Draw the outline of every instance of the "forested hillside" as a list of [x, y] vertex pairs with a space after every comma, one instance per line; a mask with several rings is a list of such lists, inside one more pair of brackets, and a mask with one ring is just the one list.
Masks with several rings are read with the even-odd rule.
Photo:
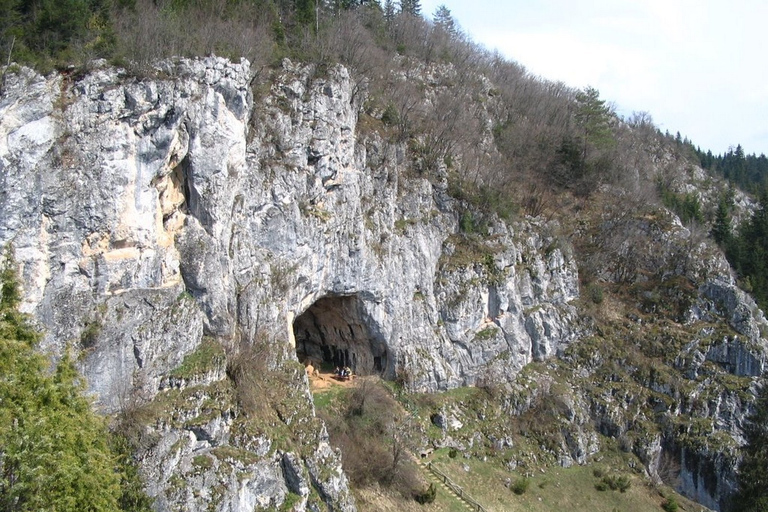
[[[524, 67], [471, 41], [446, 6], [425, 14], [417, 0], [0, 0], [1, 108], [4, 133], [21, 133], [3, 142], [0, 242], [19, 245], [18, 262], [8, 259], [1, 298], [0, 365], [19, 386], [0, 386], [0, 501], [13, 510], [33, 510], [41, 496], [86, 501], [100, 488], [101, 510], [145, 510], [153, 499], [155, 510], [222, 509], [353, 510], [380, 490], [411, 506], [430, 497], [410, 454], [438, 449], [492, 474], [510, 474], [507, 494], [525, 495], [529, 479], [552, 468], [605, 463], [594, 471], [596, 493], [646, 488], [642, 502], [676, 511], [674, 489], [715, 510], [764, 511], [763, 417], [768, 295], [768, 205], [766, 157], [744, 154], [740, 147], [716, 157], [685, 138], [660, 132], [645, 111], [621, 118], [594, 87], [581, 90], [529, 74]], [[360, 363], [361, 372], [389, 381], [315, 394], [313, 405], [308, 378], [296, 361], [321, 365]], [[35, 435], [65, 462], [47, 483], [33, 478], [30, 467], [53, 463], [23, 443]], [[83, 372], [118, 438], [91, 409], [75, 367]], [[51, 425], [61, 416], [83, 435], [76, 439], [50, 436]], [[17, 310], [23, 304], [45, 330], [40, 335]], [[131, 461], [138, 463], [145, 484], [140, 484]], [[15, 267], [27, 295], [16, 289]], [[38, 349], [59, 363], [50, 368]]]
[[[641, 113], [620, 121], [609, 111], [595, 89], [580, 91], [529, 75], [521, 66], [474, 44], [461, 30], [445, 4], [434, 13], [421, 13], [420, 1], [338, 0], [329, 1], [293, 0], [4, 0], [0, 25], [1, 54], [8, 63], [31, 64], [44, 71], [56, 68], [84, 71], [95, 58], [106, 58], [139, 74], [149, 72], [153, 62], [166, 57], [218, 55], [232, 59], [247, 58], [258, 74], [286, 57], [327, 66], [341, 62], [366, 78], [364, 85], [373, 91], [371, 108], [385, 108], [385, 120], [403, 140], [433, 131], [421, 150], [427, 164], [452, 153], [459, 154], [475, 145], [472, 106], [465, 113], [454, 107], [483, 88], [476, 80], [489, 80], [494, 86], [485, 92], [503, 107], [494, 114], [494, 141], [505, 162], [493, 162], [487, 175], [523, 173], [528, 183], [543, 175], [546, 181], [584, 191], [611, 174], [620, 175], [631, 149], [622, 132], [631, 127], [646, 133], [645, 142], [655, 141], [657, 154], [665, 145], [686, 158], [698, 159], [702, 167], [720, 175], [749, 192], [758, 192], [764, 185], [766, 170], [765, 156], [745, 155], [740, 146], [721, 157], [695, 147], [690, 140], [657, 133], [649, 114]], [[410, 57], [422, 65], [450, 64], [455, 73], [454, 82], [441, 84], [452, 94], [438, 94], [431, 104], [420, 104], [418, 92], [401, 83], [394, 91], [389, 87], [391, 71], [414, 64]]]

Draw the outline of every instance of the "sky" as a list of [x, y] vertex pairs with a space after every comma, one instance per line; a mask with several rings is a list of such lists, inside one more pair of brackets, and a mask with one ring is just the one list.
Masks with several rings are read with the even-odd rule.
[[591, 86], [599, 90], [601, 98], [611, 102], [619, 114], [627, 116], [635, 112], [648, 112], [661, 130], [686, 137], [702, 149], [721, 154], [740, 143], [747, 154], [768, 154], [768, 54], [768, 0], [422, 0], [422, 13], [430, 19], [439, 5], [445, 5], [463, 30], [474, 41], [523, 65], [530, 73], [577, 88]]

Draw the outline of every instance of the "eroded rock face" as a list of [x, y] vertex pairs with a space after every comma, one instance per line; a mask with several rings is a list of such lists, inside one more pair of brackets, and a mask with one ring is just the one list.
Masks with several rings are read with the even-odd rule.
[[[555, 356], [584, 333], [572, 302], [579, 296], [578, 272], [568, 239], [557, 235], [557, 223], [530, 219], [490, 225], [482, 237], [464, 236], [459, 225], [464, 206], [448, 195], [445, 178], [415, 175], [406, 148], [357, 125], [364, 96], [343, 67], [330, 68], [325, 76], [287, 61], [252, 91], [249, 64], [209, 58], [162, 63], [155, 78], [139, 79], [99, 64], [81, 79], [64, 76], [41, 77], [26, 69], [7, 75], [0, 103], [0, 243], [13, 245], [23, 284], [24, 306], [44, 331], [43, 347], [55, 356], [71, 345], [102, 411], [114, 414], [151, 401], [166, 408], [143, 432], [142, 469], [158, 510], [247, 510], [276, 508], [291, 498], [295, 510], [356, 510], [338, 454], [330, 447], [324, 427], [316, 420], [306, 378], [296, 360], [352, 366], [355, 371], [403, 381], [416, 391], [437, 391], [487, 380], [511, 381], [526, 364]], [[603, 237], [615, 253], [598, 274], [605, 280], [629, 278], [641, 265], [699, 283], [698, 298], [685, 312], [684, 322], [726, 317], [739, 336], [704, 334], [686, 345], [677, 365], [694, 379], [705, 362], [717, 363], [737, 375], [758, 375], [765, 369], [765, 318], [731, 278], [727, 264], [678, 224], [664, 230], [658, 222], [641, 219], [625, 225], [605, 224]], [[273, 433], [243, 430], [235, 390], [222, 360], [198, 376], [174, 372], [209, 340], [230, 351], [267, 342], [267, 360], [283, 371], [287, 406], [277, 413], [284, 427], [301, 432], [301, 451], [276, 446]], [[574, 428], [563, 440], [561, 464], [583, 463], [600, 448], [592, 422], [611, 436], [623, 433], [624, 415], [616, 407], [599, 410], [575, 390], [561, 404]], [[706, 503], [717, 503], [733, 482], [732, 471], [701, 469], [725, 466], [715, 454], [683, 453], [683, 486]], [[738, 442], [745, 411], [733, 394], [707, 401], [707, 416]], [[658, 436], [639, 452], [651, 474], [663, 448]], [[445, 414], [440, 423], [448, 431], [461, 421]], [[626, 241], [634, 238], [644, 241], [640, 252]]]
[[[165, 397], [177, 387], [188, 393], [184, 413], [151, 426], [152, 449], [143, 456], [143, 470], [159, 510], [195, 509], [246, 510], [280, 505], [289, 491], [300, 496], [300, 506], [310, 506], [310, 487], [327, 505], [339, 510], [355, 510], [337, 455], [320, 431], [314, 433], [314, 455], [300, 457], [272, 450], [268, 436], [256, 443], [232, 431], [236, 410], [224, 404], [212, 413], [203, 406], [209, 399], [229, 400], [223, 368], [193, 383], [170, 375], [206, 336], [231, 345], [250, 340], [271, 339], [273, 353], [289, 359], [306, 355], [295, 346], [297, 336], [330, 336], [325, 344], [366, 346], [353, 363], [365, 372], [404, 378], [414, 389], [435, 390], [475, 383], [490, 360], [509, 361], [509, 379], [527, 362], [551, 356], [577, 336], [571, 300], [578, 296], [576, 267], [566, 247], [555, 247], [543, 224], [494, 225], [492, 245], [456, 262], [458, 212], [443, 183], [403, 176], [409, 164], [403, 148], [357, 130], [357, 116], [363, 95], [355, 94], [346, 68], [332, 68], [326, 77], [314, 77], [312, 69], [285, 62], [263, 97], [252, 98], [249, 65], [212, 58], [162, 63], [155, 79], [138, 79], [99, 64], [80, 80], [64, 76], [44, 78], [26, 69], [8, 76], [0, 105], [0, 161], [2, 169], [0, 244], [12, 243], [23, 281], [25, 311], [32, 313], [45, 333], [43, 348], [57, 355], [68, 345], [81, 352], [82, 370], [104, 413], [121, 412], [131, 403]], [[323, 327], [302, 330], [302, 316], [343, 297], [354, 297], [354, 315], [340, 311]], [[313, 415], [304, 375], [296, 373], [297, 414]], [[191, 477], [203, 492], [191, 493], [178, 483]], [[232, 446], [239, 458], [221, 448]]]

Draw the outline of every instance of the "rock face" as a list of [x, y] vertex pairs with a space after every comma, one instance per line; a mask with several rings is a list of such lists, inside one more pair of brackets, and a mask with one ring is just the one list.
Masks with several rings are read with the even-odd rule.
[[[579, 297], [578, 271], [572, 248], [555, 221], [492, 222], [481, 236], [463, 231], [462, 216], [470, 207], [451, 197], [441, 169], [427, 179], [413, 166], [406, 146], [386, 140], [358, 118], [366, 93], [340, 65], [323, 72], [287, 61], [267, 77], [253, 76], [248, 63], [211, 58], [163, 62], [152, 77], [138, 78], [99, 63], [85, 76], [40, 76], [25, 68], [6, 74], [0, 104], [0, 245], [12, 244], [22, 279], [24, 306], [44, 332], [42, 347], [55, 358], [68, 348], [75, 352], [100, 410], [141, 426], [130, 432], [156, 509], [238, 511], [290, 507], [294, 510], [356, 510], [340, 461], [315, 413], [303, 364], [350, 366], [356, 373], [400, 380], [414, 391], [438, 391], [466, 385], [510, 383], [526, 364], [560, 355], [588, 331], [572, 303]], [[681, 490], [715, 509], [734, 487], [733, 470], [750, 392], [714, 386], [713, 365], [731, 376], [754, 377], [765, 371], [768, 324], [751, 299], [737, 288], [726, 261], [677, 222], [668, 225], [654, 217], [615, 216], [624, 222], [605, 221], [592, 236], [608, 255], [592, 271], [603, 282], [640, 282], [653, 273], [663, 282], [695, 283], [694, 299], [680, 308], [680, 325], [725, 321], [731, 330], [701, 329], [670, 359], [687, 382], [651, 374], [640, 384], [660, 396], [654, 413], [666, 413], [678, 437], [652, 428], [630, 437], [645, 413], [628, 407], [638, 402], [631, 396], [586, 396], [578, 386], [558, 386], [558, 405], [568, 425], [557, 454], [560, 465], [583, 464], [600, 448], [597, 433], [630, 439], [650, 475], [658, 475], [662, 453], [679, 461]], [[698, 446], [674, 417], [701, 414], [723, 444]], [[431, 421], [447, 433], [463, 428], [459, 409], [436, 413]], [[593, 379], [602, 356], [597, 346], [589, 363], [573, 370], [584, 384]], [[651, 313], [665, 301], [650, 291], [638, 299]], [[533, 396], [510, 412], [519, 415], [532, 406]], [[530, 389], [550, 390], [543, 380]], [[645, 328], [633, 319], [628, 330]]]
[[[402, 379], [413, 389], [431, 391], [476, 383], [491, 360], [507, 365], [510, 379], [525, 363], [550, 357], [578, 336], [575, 310], [569, 303], [578, 296], [577, 270], [568, 246], [550, 234], [552, 225], [532, 222], [491, 226], [489, 236], [471, 246], [458, 234], [459, 209], [441, 181], [407, 177], [409, 165], [404, 148], [358, 128], [358, 113], [362, 100], [344, 67], [331, 68], [325, 77], [286, 61], [267, 89], [253, 96], [249, 65], [212, 58], [163, 63], [153, 78], [140, 79], [99, 64], [83, 77], [60, 75], [44, 78], [26, 69], [7, 75], [0, 106], [0, 165], [2, 169], [0, 244], [12, 244], [23, 283], [25, 311], [31, 313], [44, 332], [43, 348], [55, 356], [69, 346], [80, 353], [81, 368], [102, 412], [120, 414], [146, 403], [165, 403], [167, 408], [147, 429], [141, 467], [158, 510], [249, 510], [279, 506], [295, 494], [297, 510], [316, 509], [320, 502], [334, 510], [355, 510], [340, 463], [319, 422], [311, 422], [301, 453], [275, 447], [269, 433], [242, 434], [227, 370], [217, 362], [202, 375], [180, 375], [179, 368], [209, 340], [235, 351], [268, 339], [269, 359], [279, 366], [299, 359], [350, 365], [359, 373]], [[279, 417], [287, 425], [314, 415], [304, 373], [294, 365], [286, 374], [295, 408]]]

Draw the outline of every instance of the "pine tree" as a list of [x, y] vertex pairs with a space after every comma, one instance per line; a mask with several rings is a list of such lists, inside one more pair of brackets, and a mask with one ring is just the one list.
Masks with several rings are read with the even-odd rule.
[[577, 107], [575, 115], [575, 119], [580, 131], [582, 146], [582, 166], [586, 166], [590, 148], [602, 149], [608, 147], [614, 143], [614, 139], [610, 126], [610, 122], [612, 115], [610, 108], [599, 97], [599, 91], [591, 86], [576, 94]]
[[383, 11], [384, 11], [384, 16], [386, 21], [389, 22], [393, 21], [395, 14], [395, 7], [394, 0], [385, 0]]
[[400, 12], [406, 14], [414, 16], [421, 16], [421, 7], [420, 0], [400, 0]]
[[740, 252], [738, 260], [735, 265], [742, 276], [749, 278], [752, 285], [754, 298], [764, 310], [768, 305], [768, 192], [761, 194], [760, 203], [760, 208], [755, 212], [750, 220], [740, 230], [738, 243]]
[[455, 35], [457, 31], [455, 20], [453, 18], [450, 10], [443, 4], [436, 9], [433, 18], [435, 25], [441, 28], [450, 34]]
[[613, 115], [612, 111], [599, 96], [597, 89], [589, 87], [576, 93], [573, 117], [575, 128], [564, 132], [559, 147], [556, 152], [560, 164], [552, 177], [561, 185], [575, 187], [581, 193], [588, 193], [611, 167], [611, 160], [605, 150], [609, 149], [616, 143], [610, 125]]
[[723, 197], [718, 203], [715, 219], [712, 230], [712, 236], [717, 243], [727, 252], [732, 242], [732, 236], [730, 212], [730, 202], [727, 198]]
[[295, 19], [300, 25], [309, 26], [314, 26], [316, 18], [315, 19], [316, 13], [315, 4], [314, 0], [296, 0], [295, 5]]
[[20, 25], [21, 21], [20, 4], [20, 0], [0, 0], [0, 59], [0, 64], [4, 65], [8, 63], [12, 58], [13, 49], [16, 44], [16, 39], [21, 37]]

